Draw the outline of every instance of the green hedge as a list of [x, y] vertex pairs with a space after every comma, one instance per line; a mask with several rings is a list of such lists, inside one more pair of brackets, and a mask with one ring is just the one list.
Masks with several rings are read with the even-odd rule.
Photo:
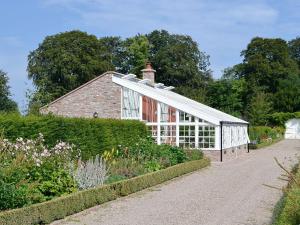
[[147, 137], [148, 133], [146, 125], [142, 122], [131, 120], [99, 119], [68, 118], [49, 116], [27, 116], [9, 115], [0, 115], [0, 132], [3, 132], [4, 136], [10, 140], [14, 140], [19, 137], [28, 138], [36, 138], [40, 132], [44, 135], [46, 144], [53, 146], [59, 140], [65, 141], [74, 144], [80, 148], [84, 159], [87, 159], [98, 154], [100, 154], [105, 150], [110, 150], [120, 144], [123, 145], [130, 145], [136, 143], [140, 137]]
[[161, 183], [187, 173], [189, 173], [207, 166], [211, 163], [206, 157], [205, 159], [193, 161], [180, 164], [155, 172], [147, 174], [126, 180], [92, 189], [79, 192], [62, 197], [46, 202], [33, 205], [28, 207], [7, 211], [0, 213], [0, 225], [29, 225], [49, 223], [53, 221], [78, 212], [91, 207], [117, 198], [121, 196], [124, 196]]
[[300, 165], [298, 165], [297, 169], [297, 173], [295, 174], [295, 178], [297, 183], [294, 182], [289, 184], [289, 187], [288, 187], [284, 197], [281, 201], [282, 201], [281, 207], [278, 211], [278, 215], [276, 215], [276, 218], [273, 224], [276, 225], [299, 225], [300, 223]]
[[276, 126], [285, 127], [285, 123], [290, 119], [296, 118], [300, 118], [300, 112], [288, 113], [281, 112], [277, 113], [271, 114], [267, 116], [268, 125], [272, 126]]

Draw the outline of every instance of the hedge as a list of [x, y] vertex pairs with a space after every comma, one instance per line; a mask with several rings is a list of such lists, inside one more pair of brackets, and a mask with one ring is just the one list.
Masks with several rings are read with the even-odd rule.
[[288, 113], [280, 112], [278, 113], [274, 113], [267, 116], [268, 125], [272, 126], [276, 126], [285, 127], [285, 123], [290, 119], [296, 118], [300, 118], [300, 112]]
[[147, 137], [148, 133], [147, 127], [144, 123], [134, 120], [99, 119], [68, 118], [49, 116], [22, 116], [9, 114], [0, 115], [0, 133], [3, 132], [4, 136], [10, 140], [14, 140], [19, 137], [28, 138], [36, 138], [40, 132], [44, 135], [46, 144], [50, 146], [55, 145], [58, 140], [60, 140], [74, 144], [81, 149], [83, 159], [87, 159], [98, 154], [100, 154], [105, 150], [110, 150], [118, 145], [130, 145], [137, 142], [140, 137]]
[[209, 159], [205, 158], [200, 160], [191, 161], [173, 166], [162, 170], [132, 178], [130, 179], [106, 185], [93, 189], [82, 191], [54, 199], [46, 202], [33, 205], [28, 207], [6, 211], [0, 213], [0, 225], [29, 225], [50, 223], [55, 220], [60, 219], [83, 210], [115, 199], [119, 197], [124, 196], [164, 182], [184, 174], [189, 173], [207, 166], [210, 164]]

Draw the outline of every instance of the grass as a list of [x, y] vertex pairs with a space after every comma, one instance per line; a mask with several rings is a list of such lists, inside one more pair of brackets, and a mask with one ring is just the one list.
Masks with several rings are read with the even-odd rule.
[[287, 186], [284, 190], [284, 194], [277, 204], [276, 205], [273, 212], [273, 219], [272, 224], [275, 225], [299, 225], [300, 223], [300, 168], [299, 164], [291, 171], [293, 172], [287, 172], [288, 178], [289, 178], [289, 182]]

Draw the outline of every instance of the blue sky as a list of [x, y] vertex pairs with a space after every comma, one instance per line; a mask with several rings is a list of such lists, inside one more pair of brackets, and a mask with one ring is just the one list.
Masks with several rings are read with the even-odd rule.
[[240, 62], [240, 51], [244, 49], [251, 39], [256, 36], [267, 37], [278, 37], [288, 40], [300, 35], [300, 0], [251, 0], [186, 0], [182, 1], [178, 0], [82, 0], [31, 0], [21, 1], [11, 0], [1, 2], [0, 13], [0, 68], [9, 74], [12, 95], [22, 109], [26, 103], [25, 93], [27, 89], [32, 89], [32, 84], [27, 78], [26, 66], [28, 53], [38, 47], [45, 36], [74, 29], [79, 29], [100, 37], [113, 35], [125, 38], [140, 33], [146, 33], [156, 29], [165, 29], [173, 33], [188, 34], [198, 42], [200, 50], [204, 51], [210, 55], [211, 67], [215, 78], [220, 77], [222, 69]]

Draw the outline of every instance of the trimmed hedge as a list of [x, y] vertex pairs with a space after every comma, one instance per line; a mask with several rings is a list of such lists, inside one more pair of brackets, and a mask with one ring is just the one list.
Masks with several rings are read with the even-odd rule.
[[55, 220], [60, 219], [83, 210], [105, 202], [110, 201], [119, 197], [124, 196], [164, 182], [187, 173], [189, 173], [207, 166], [210, 164], [209, 159], [205, 158], [200, 160], [191, 161], [173, 166], [162, 170], [136, 177], [126, 180], [106, 185], [93, 189], [82, 191], [42, 203], [23, 208], [11, 210], [0, 213], [0, 225], [29, 225], [50, 223]]
[[135, 144], [141, 137], [144, 138], [149, 134], [146, 126], [144, 123], [134, 120], [99, 119], [68, 118], [49, 116], [21, 116], [13, 114], [4, 114], [0, 116], [0, 132], [3, 132], [4, 136], [10, 140], [14, 140], [19, 137], [28, 138], [36, 138], [40, 132], [45, 136], [45, 143], [50, 146], [54, 146], [58, 140], [60, 140], [74, 144], [81, 149], [83, 159], [87, 159], [98, 154], [100, 154], [105, 150], [110, 150], [118, 145], [128, 145]]

